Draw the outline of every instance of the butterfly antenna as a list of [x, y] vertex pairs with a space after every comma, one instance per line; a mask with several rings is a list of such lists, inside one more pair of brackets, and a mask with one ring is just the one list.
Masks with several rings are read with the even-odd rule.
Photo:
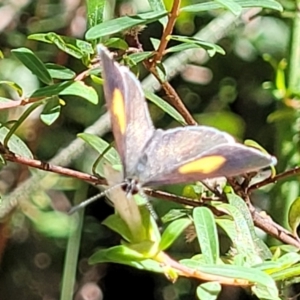
[[107, 195], [110, 191], [119, 186], [121, 186], [125, 183], [121, 183], [116, 185], [115, 185], [98, 194], [91, 197], [77, 205], [71, 208], [69, 212], [67, 213], [70, 215], [81, 209], [85, 207], [91, 203]]
[[73, 207], [72, 207], [68, 213], [70, 215], [81, 209], [85, 207], [91, 203], [101, 198], [106, 195], [106, 191], [102, 192], [89, 198], [88, 199]]
[[153, 206], [146, 195], [142, 190], [140, 193], [143, 198], [144, 198], [146, 202], [145, 201], [145, 205], [148, 210], [150, 214], [154, 219], [157, 223], [160, 223], [161, 221], [154, 209]]

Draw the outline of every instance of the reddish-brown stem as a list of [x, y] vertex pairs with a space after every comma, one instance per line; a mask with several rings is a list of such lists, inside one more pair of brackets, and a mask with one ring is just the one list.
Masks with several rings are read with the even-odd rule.
[[152, 66], [155, 66], [158, 61], [161, 61], [162, 58], [165, 50], [169, 41], [169, 36], [173, 31], [174, 25], [175, 27], [176, 20], [179, 14], [179, 10], [181, 2], [180, 0], [174, 0], [172, 8], [170, 14], [169, 12], [169, 17], [168, 22], [162, 36], [155, 58], [152, 63]]
[[257, 183], [250, 186], [247, 191], [250, 193], [254, 190], [258, 189], [268, 184], [277, 182], [279, 180], [295, 175], [300, 175], [300, 167], [295, 167], [294, 169], [288, 170], [277, 175], [273, 177], [270, 177], [262, 181]]
[[149, 63], [145, 63], [145, 65], [148, 69], [156, 78], [159, 82], [166, 93], [168, 97], [167, 98], [169, 103], [176, 108], [176, 109], [182, 116], [188, 125], [197, 125], [197, 123], [191, 115], [172, 86], [171, 86], [169, 82], [163, 81], [161, 79], [155, 67], [150, 67]]
[[175, 260], [174, 260], [165, 253], [164, 252], [160, 252], [156, 257], [157, 262], [158, 261], [167, 267], [170, 267], [177, 271], [181, 276], [190, 277], [190, 278], [194, 278], [205, 281], [211, 281], [218, 282], [225, 285], [226, 285], [248, 286], [252, 284], [248, 281], [244, 279], [233, 278], [227, 277], [220, 275], [211, 274], [200, 271], [181, 264]]
[[101, 179], [96, 176], [95, 176], [78, 171], [58, 166], [52, 165], [46, 162], [41, 162], [43, 161], [28, 158], [20, 156], [16, 154], [9, 152], [6, 153], [1, 155], [3, 156], [5, 160], [13, 162], [43, 170], [55, 173], [62, 175], [69, 176], [77, 179], [86, 181], [90, 183], [97, 184], [107, 184], [106, 180], [105, 179]]

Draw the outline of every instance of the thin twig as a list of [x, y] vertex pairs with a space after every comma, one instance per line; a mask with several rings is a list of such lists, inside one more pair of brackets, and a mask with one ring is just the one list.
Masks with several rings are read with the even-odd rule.
[[167, 99], [170, 104], [175, 107], [178, 112], [182, 115], [187, 124], [192, 125], [197, 125], [197, 123], [191, 115], [190, 113], [185, 106], [175, 90], [170, 84], [169, 82], [161, 80], [161, 79], [156, 69], [157, 68], [150, 68], [149, 70], [155, 77], [160, 83], [167, 95]]
[[169, 41], [169, 35], [171, 35], [173, 31], [179, 12], [181, 1], [179, 0], [173, 0], [173, 5], [171, 11], [169, 15], [168, 21], [162, 36], [156, 55], [151, 64], [151, 68], [155, 67], [156, 63], [161, 61], [166, 48]]
[[248, 188], [248, 192], [252, 192], [252, 191], [260, 188], [271, 183], [275, 183], [280, 180], [293, 176], [299, 176], [300, 174], [300, 167], [295, 167], [295, 168], [284, 172], [276, 175], [277, 176], [271, 177], [252, 185]]
[[88, 182], [94, 184], [103, 184], [107, 185], [106, 179], [102, 179], [92, 175], [78, 171], [63, 167], [54, 165], [47, 162], [43, 162], [39, 160], [32, 159], [20, 156], [14, 153], [10, 152], [3, 154], [2, 155], [5, 160], [8, 161], [14, 162], [19, 164], [24, 165], [38, 169], [51, 172], [62, 175], [71, 177]]
[[232, 285], [245, 286], [249, 286], [253, 284], [247, 280], [243, 279], [226, 277], [221, 274], [218, 275], [214, 274], [207, 273], [194, 268], [191, 268], [182, 264], [181, 264], [175, 260], [174, 260], [165, 253], [161, 252], [157, 255], [156, 259], [157, 261], [166, 266], [174, 269], [182, 276], [188, 277], [191, 278], [195, 278], [199, 280], [207, 281], [211, 281], [218, 282], [225, 285], [229, 285], [234, 286]]
[[255, 226], [261, 229], [266, 233], [285, 244], [288, 244], [296, 247], [300, 249], [300, 242], [298, 238], [294, 236], [288, 231], [284, 228], [275, 222], [274, 222], [270, 216], [262, 216], [252, 205], [249, 200], [247, 204], [250, 210]]

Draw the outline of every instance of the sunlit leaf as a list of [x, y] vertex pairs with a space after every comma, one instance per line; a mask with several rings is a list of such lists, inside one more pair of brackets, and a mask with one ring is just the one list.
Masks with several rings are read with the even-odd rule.
[[294, 235], [294, 236], [298, 237], [297, 229], [298, 229], [300, 222], [300, 197], [297, 197], [290, 206], [288, 214], [288, 221]]
[[56, 95], [67, 95], [78, 96], [83, 98], [94, 104], [98, 104], [98, 95], [94, 88], [91, 87], [84, 84], [83, 82], [79, 81], [68, 81], [41, 88], [35, 91], [31, 96], [32, 97], [48, 97]]
[[144, 61], [144, 60], [149, 58], [154, 55], [154, 53], [150, 51], [143, 51], [145, 52], [140, 52], [134, 53], [129, 55], [128, 58], [130, 58], [130, 62], [129, 65], [130, 67], [139, 63], [140, 62]]
[[143, 25], [153, 22], [167, 15], [167, 11], [161, 11], [157, 12], [153, 12], [145, 13], [134, 16], [125, 16], [107, 21], [97, 25], [89, 29], [86, 34], [86, 40], [93, 40], [97, 39], [101, 37], [108, 36], [125, 30], [130, 28], [134, 26]]
[[184, 43], [189, 43], [193, 45], [197, 45], [202, 48], [206, 50], [210, 56], [216, 55], [214, 54], [216, 53], [225, 54], [225, 51], [219, 46], [215, 44], [204, 41], [199, 39], [195, 37], [190, 37], [174, 35], [172, 35], [171, 34], [170, 39], [178, 41]]
[[56, 96], [55, 96], [51, 99], [47, 100], [47, 102], [43, 109], [43, 110], [40, 116], [41, 120], [48, 126], [52, 124], [56, 121], [60, 114], [61, 110], [61, 106], [59, 102], [59, 98]]
[[217, 0], [215, 1], [219, 3], [223, 6], [229, 10], [234, 14], [236, 15], [240, 15], [242, 10], [242, 8], [236, 1], [230, 0]]
[[19, 96], [22, 96], [23, 92], [22, 88], [16, 83], [11, 81], [0, 81], [0, 84], [8, 85], [10, 87], [14, 90], [16, 91]]
[[201, 250], [207, 264], [214, 264], [218, 262], [219, 256], [219, 243], [216, 225], [213, 214], [208, 208], [204, 207], [196, 207], [193, 211], [194, 224]]
[[[18, 136], [14, 134], [9, 140], [8, 143], [8, 147], [10, 151], [23, 157], [30, 158], [31, 158], [32, 160], [33, 156], [31, 152], [27, 146]], [[0, 130], [0, 139], [1, 143], [3, 143], [5, 138], [9, 131], [10, 130], [5, 127], [1, 127]]]
[[51, 77], [56, 79], [67, 80], [74, 79], [76, 75], [77, 74], [73, 71], [63, 66], [52, 63], [46, 63], [45, 65]]
[[208, 282], [202, 284], [197, 287], [197, 292], [196, 290], [197, 295], [200, 300], [213, 300], [217, 299], [222, 288], [219, 282]]
[[85, 41], [77, 39], [71, 37], [63, 36], [57, 34], [53, 32], [50, 32], [45, 34], [38, 33], [40, 34], [33, 34], [28, 37], [28, 39], [36, 40], [56, 45], [59, 49], [65, 52], [74, 57], [79, 59], [89, 55], [93, 54], [94, 52], [93, 46], [89, 43]]
[[168, 248], [182, 233], [192, 222], [190, 219], [186, 218], [182, 218], [174, 221], [170, 223], [164, 231], [162, 235], [159, 247], [160, 250], [164, 250]]
[[246, 280], [253, 283], [256, 283], [255, 287], [259, 286], [261, 289], [265, 288], [264, 290], [267, 296], [263, 299], [278, 299], [278, 290], [276, 286], [275, 282], [270, 275], [268, 275], [263, 272], [252, 267], [247, 267], [231, 265], [207, 265], [192, 259], [184, 259], [179, 262], [191, 268], [193, 268], [199, 271], [210, 274], [218, 276], [222, 276], [230, 278]]
[[126, 41], [120, 38], [114, 37], [112, 38], [111, 38], [105, 42], [105, 46], [109, 48], [113, 48], [117, 49], [126, 50], [128, 49], [128, 45]]
[[105, 4], [106, 0], [89, 0], [87, 1], [86, 2], [87, 16], [88, 24], [88, 28], [90, 28], [94, 26], [103, 22], [103, 16]]
[[[152, 10], [158, 12], [162, 11], [166, 11], [166, 8], [163, 0], [148, 0], [149, 3]], [[163, 26], [165, 28], [168, 21], [168, 18], [166, 17], [164, 17], [159, 20], [160, 22]]]
[[[101, 154], [105, 152], [103, 156], [111, 165], [115, 165], [120, 164], [120, 159], [118, 154], [114, 147], [111, 147], [111, 145], [99, 137], [95, 135], [87, 133], [81, 133], [77, 135], [77, 136], [82, 139], [86, 142], [97, 151]], [[109, 149], [108, 151], [106, 150]]]
[[[281, 11], [283, 11], [283, 8], [279, 2], [272, 0], [265, 0], [261, 1], [253, 0], [236, 0], [234, 2], [243, 8], [258, 7], [276, 10]], [[179, 12], [190, 12], [194, 13], [206, 11], [220, 9], [225, 7], [221, 3], [217, 3], [217, 1], [207, 1], [209, 2], [200, 3], [186, 6], [181, 8]]]
[[168, 103], [155, 94], [147, 91], [144, 91], [145, 95], [145, 97], [160, 108], [165, 112], [170, 115], [170, 116], [181, 124], [186, 126], [186, 122], [179, 112]]
[[12, 52], [27, 68], [43, 82], [48, 85], [52, 84], [52, 79], [47, 69], [44, 64], [30, 49], [24, 48], [20, 48], [16, 49], [13, 49]]

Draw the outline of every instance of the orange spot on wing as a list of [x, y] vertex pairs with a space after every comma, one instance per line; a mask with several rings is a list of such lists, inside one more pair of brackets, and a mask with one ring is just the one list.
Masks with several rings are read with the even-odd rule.
[[119, 127], [122, 134], [125, 134], [126, 126], [126, 114], [125, 109], [124, 98], [120, 90], [119, 89], [115, 89], [113, 93], [112, 105], [111, 109], [113, 114], [116, 118], [118, 122]]
[[226, 158], [222, 156], [218, 155], [213, 155], [215, 156], [208, 156], [188, 163], [182, 166], [178, 169], [179, 173], [184, 174], [197, 173], [208, 174], [212, 173], [217, 170], [226, 162]]

